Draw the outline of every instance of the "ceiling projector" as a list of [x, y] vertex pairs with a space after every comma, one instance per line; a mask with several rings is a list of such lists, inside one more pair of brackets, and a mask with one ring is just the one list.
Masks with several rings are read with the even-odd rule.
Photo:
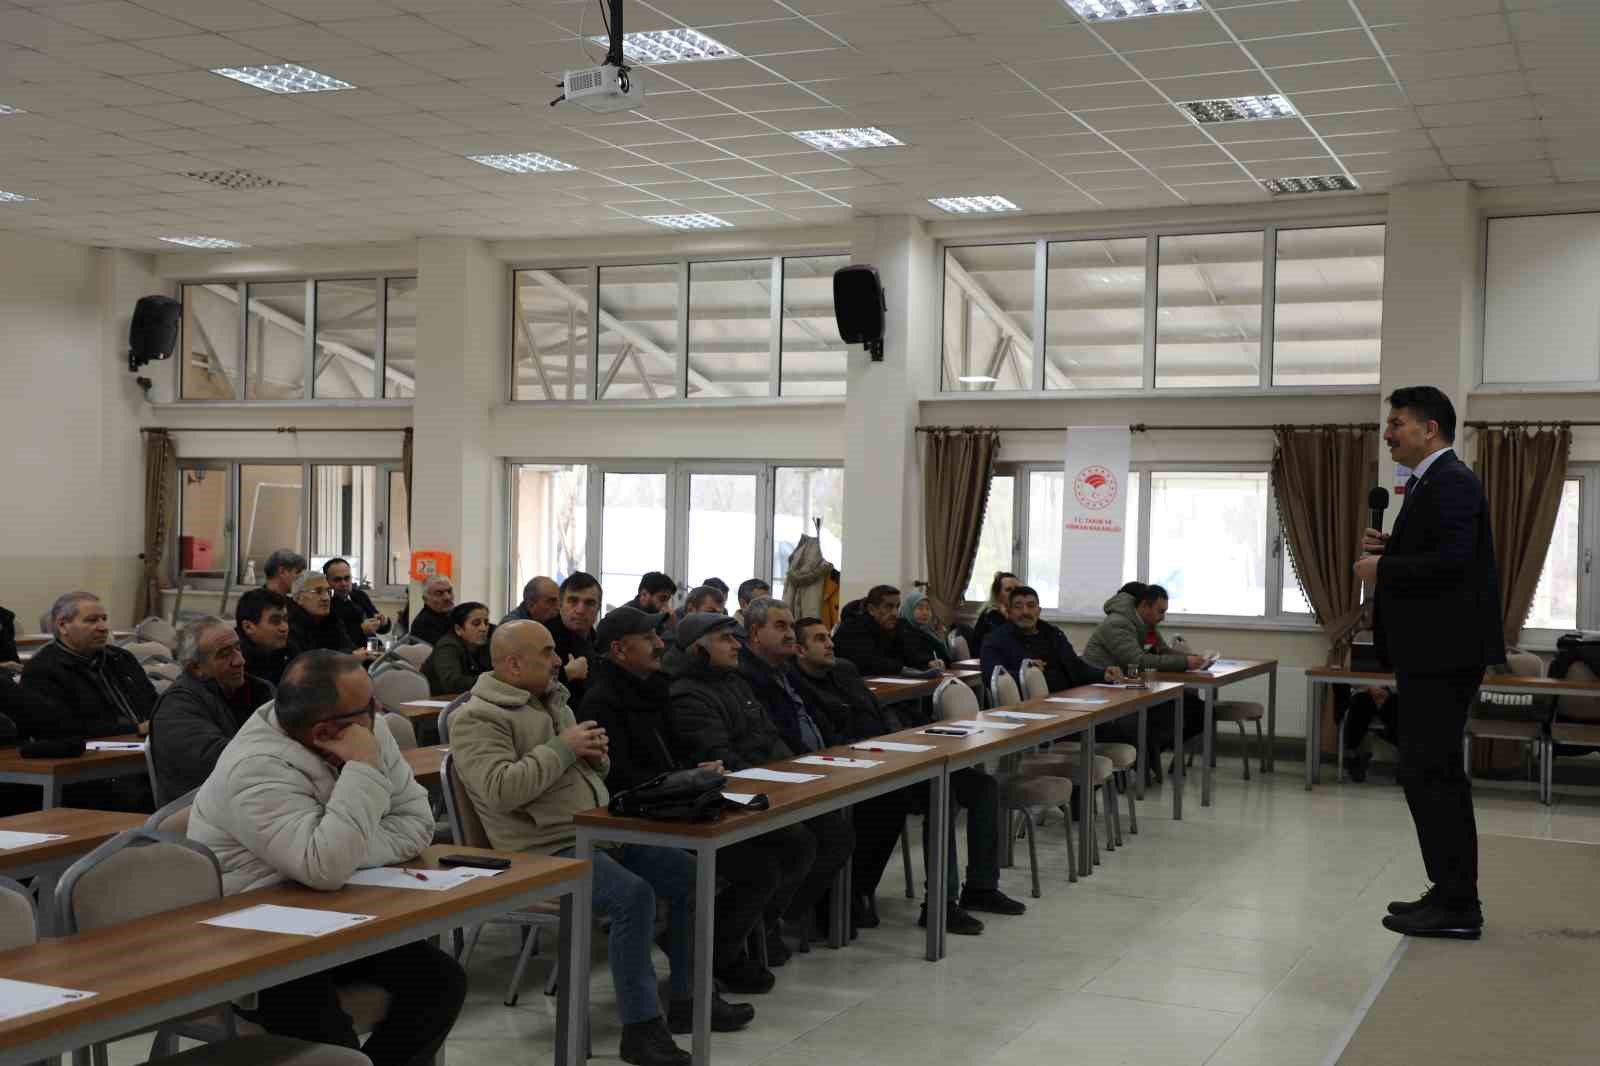
[[562, 95], [551, 102], [551, 107], [565, 100], [596, 113], [607, 113], [637, 108], [643, 103], [644, 87], [635, 77], [624, 56], [623, 0], [601, 0], [601, 10], [606, 22], [608, 52], [601, 65], [564, 71], [561, 84]]

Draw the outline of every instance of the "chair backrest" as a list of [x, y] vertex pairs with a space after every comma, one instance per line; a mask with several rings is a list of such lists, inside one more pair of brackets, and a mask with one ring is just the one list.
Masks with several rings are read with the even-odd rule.
[[448, 725], [450, 718], [454, 711], [466, 702], [472, 695], [468, 691], [457, 696], [442, 710], [437, 719], [436, 726], [439, 736], [439, 743], [446, 746], [449, 742]]
[[200, 791], [198, 787], [170, 801], [159, 807], [146, 821], [143, 828], [148, 831], [172, 834], [179, 837], [186, 836], [187, 827], [195, 796]]
[[173, 834], [136, 829], [122, 832], [73, 864], [62, 876], [56, 890], [57, 928], [69, 935], [89, 931], [223, 896], [221, 866], [211, 850]]
[[174, 684], [174, 681], [161, 677], [149, 677], [150, 681], [158, 696], [162, 694]]
[[134, 655], [136, 659], [142, 663], [152, 659], [168, 662], [172, 662], [172, 650], [165, 645], [152, 641], [139, 641], [135, 640], [122, 646], [124, 650]]
[[486, 848], [491, 846], [484, 826], [476, 811], [464, 785], [454, 771], [452, 753], [447, 752], [443, 757], [440, 768], [442, 791], [446, 808], [447, 819], [454, 843], [460, 846]]
[[171, 623], [157, 616], [151, 616], [138, 623], [134, 631], [136, 640], [143, 642], [154, 642], [165, 646], [169, 654], [175, 651], [178, 633]]
[[30, 891], [12, 878], [0, 876], [0, 952], [31, 945], [37, 942], [37, 921], [33, 900]]
[[971, 657], [970, 648], [966, 637], [952, 631], [948, 639], [948, 643], [954, 660], [960, 661]]
[[1022, 668], [1021, 689], [1023, 697], [1028, 700], [1046, 698], [1050, 693], [1049, 686], [1042, 669], [1031, 663]]
[[[1503, 668], [1494, 668], [1484, 680], [1493, 681], [1495, 676], [1545, 677], [1546, 665], [1538, 655], [1511, 647], [1507, 651], [1507, 662]], [[1535, 706], [1535, 696], [1526, 694], [1489, 692], [1480, 696], [1481, 703], [1501, 708], [1528, 708]]]
[[142, 666], [146, 674], [153, 681], [158, 680], [165, 680], [169, 682], [177, 680], [182, 675], [182, 667], [175, 662], [151, 658], [142, 662]]
[[[1600, 699], [1586, 696], [1564, 697], [1559, 699], [1558, 718], [1564, 721], [1591, 722], [1600, 721]], [[1563, 680], [1592, 682], [1600, 679], [1586, 663], [1574, 662], [1569, 667]]]
[[434, 647], [430, 644], [420, 641], [415, 643], [398, 645], [393, 649], [394, 654], [415, 668], [420, 670], [422, 666], [431, 655]]
[[401, 750], [410, 750], [418, 747], [418, 742], [413, 724], [404, 716], [391, 712], [386, 712], [380, 718]]
[[388, 707], [396, 707], [415, 700], [427, 699], [430, 695], [430, 687], [426, 678], [410, 670], [396, 669], [383, 672], [373, 679], [373, 691], [379, 702]]
[[933, 698], [934, 706], [940, 720], [970, 720], [976, 717], [980, 709], [977, 699], [972, 690], [967, 684], [955, 678], [947, 678], [936, 688]]
[[153, 758], [153, 745], [150, 740], [146, 739], [143, 746], [144, 761], [152, 792], [153, 803], [160, 808], [164, 801], [159, 778]]
[[1011, 675], [1004, 667], [997, 666], [993, 672], [990, 682], [990, 689], [992, 696], [992, 705], [996, 707], [1004, 707], [1021, 702], [1021, 695], [1015, 679]]

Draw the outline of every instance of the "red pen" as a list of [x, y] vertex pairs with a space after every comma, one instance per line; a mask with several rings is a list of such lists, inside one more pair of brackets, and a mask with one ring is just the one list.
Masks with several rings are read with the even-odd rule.
[[887, 750], [879, 747], [870, 747], [868, 748], [859, 748], [856, 750], [863, 750], [871, 752], [884, 752]]
[[817, 757], [826, 761], [841, 761], [840, 757], [829, 756], [825, 755], [821, 755]]
[[402, 872], [414, 877], [420, 881], [427, 881], [428, 879], [425, 875], [420, 872], [406, 868], [401, 868]]

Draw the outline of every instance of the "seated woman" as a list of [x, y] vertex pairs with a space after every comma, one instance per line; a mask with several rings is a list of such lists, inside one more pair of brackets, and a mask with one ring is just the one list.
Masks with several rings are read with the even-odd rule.
[[492, 667], [489, 657], [489, 638], [491, 630], [487, 606], [477, 602], [465, 602], [454, 606], [449, 615], [451, 630], [436, 642], [432, 653], [422, 666], [422, 673], [428, 679], [432, 695], [454, 695], [470, 691], [479, 675]]
[[990, 631], [1006, 624], [1009, 620], [1008, 610], [1011, 591], [1022, 583], [1012, 572], [997, 571], [992, 579], [989, 599], [980, 610], [973, 626], [972, 642], [970, 649], [974, 658], [980, 654], [983, 642]]
[[904, 629], [906, 642], [919, 650], [909, 661], [916, 662], [936, 661], [947, 666], [952, 662], [952, 653], [934, 614], [931, 603], [922, 590], [912, 590], [903, 597], [898, 615], [908, 628]]

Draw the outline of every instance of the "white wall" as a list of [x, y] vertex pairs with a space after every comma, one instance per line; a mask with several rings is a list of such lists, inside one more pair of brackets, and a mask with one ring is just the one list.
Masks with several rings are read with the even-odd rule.
[[142, 544], [142, 460], [138, 427], [143, 400], [126, 366], [128, 322], [137, 297], [162, 290], [150, 257], [0, 232], [0, 361], [10, 384], [0, 395], [0, 418], [12, 457], [6, 484], [6, 536], [0, 539], [0, 602], [17, 613], [20, 630], [34, 631], [38, 616], [59, 593], [81, 586], [104, 596], [115, 624], [130, 623]]

